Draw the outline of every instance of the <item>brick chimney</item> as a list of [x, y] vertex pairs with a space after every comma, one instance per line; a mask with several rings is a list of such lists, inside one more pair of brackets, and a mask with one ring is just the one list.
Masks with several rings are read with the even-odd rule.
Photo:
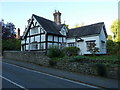
[[19, 39], [20, 37], [20, 28], [18, 28], [16, 38]]
[[61, 13], [60, 12], [55, 10], [55, 13], [53, 13], [54, 18], [54, 22], [58, 25], [61, 24]]

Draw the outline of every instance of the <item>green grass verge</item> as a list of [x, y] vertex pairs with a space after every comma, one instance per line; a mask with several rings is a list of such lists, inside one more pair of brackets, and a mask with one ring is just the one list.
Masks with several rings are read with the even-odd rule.
[[101, 60], [117, 60], [115, 61], [119, 60], [118, 56], [116, 55], [106, 55], [102, 56], [83, 56], [90, 59]]

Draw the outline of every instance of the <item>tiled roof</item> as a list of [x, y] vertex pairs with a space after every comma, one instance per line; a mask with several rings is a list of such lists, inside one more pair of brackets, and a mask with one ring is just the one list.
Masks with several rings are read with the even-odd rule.
[[61, 24], [56, 26], [60, 29], [58, 30], [61, 30], [62, 27], [66, 25], [65, 24]]
[[104, 22], [100, 22], [100, 23], [93, 24], [81, 27], [70, 29], [69, 28], [68, 35], [67, 37], [70, 38], [75, 37], [79, 37], [91, 35], [100, 34], [102, 27], [104, 27], [104, 31], [107, 38], [107, 34], [105, 29]]
[[59, 33], [59, 28], [56, 23], [52, 21], [39, 16], [33, 14], [33, 15], [39, 23], [45, 30], [46, 32], [50, 34], [61, 35], [60, 31]]
[[[107, 37], [107, 35], [105, 27], [104, 22], [100, 22], [100, 23], [93, 24], [81, 27], [70, 29], [68, 29], [68, 32], [67, 37], [70, 38], [75, 37], [79, 37], [91, 35], [100, 34], [102, 27], [103, 27], [106, 37]], [[31, 16], [35, 17], [35, 18], [38, 22], [44, 29], [48, 34], [52, 34], [62, 36], [64, 36], [59, 32], [61, 29], [65, 24], [62, 24], [58, 25], [54, 22], [50, 20], [44, 18], [36, 15], [34, 14]], [[22, 36], [26, 36], [29, 31], [29, 29], [27, 30], [26, 31], [25, 35]]]

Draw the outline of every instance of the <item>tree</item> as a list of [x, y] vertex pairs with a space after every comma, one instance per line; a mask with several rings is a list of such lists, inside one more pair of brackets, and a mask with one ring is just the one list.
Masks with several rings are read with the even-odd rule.
[[1, 23], [2, 21], [2, 38], [3, 40], [7, 39], [11, 39], [15, 38], [16, 35], [15, 30], [15, 25], [14, 24], [10, 22], [11, 23], [4, 24], [4, 21], [2, 19]]
[[65, 26], [69, 29], [69, 25], [64, 24], [66, 25]]
[[20, 39], [16, 39], [15, 26], [14, 24], [10, 22], [11, 23], [4, 24], [4, 20], [1, 20], [0, 23], [2, 27], [2, 32], [1, 30], [2, 34], [2, 51], [7, 50], [20, 50], [21, 46], [21, 40]]
[[109, 34], [107, 40], [112, 40], [112, 36], [110, 35]]
[[73, 27], [76, 28], [84, 26], [84, 25], [83, 21], [81, 24], [77, 24]]
[[94, 43], [90, 43], [89, 50], [92, 54], [93, 55], [97, 54], [98, 51], [99, 53], [99, 48], [95, 46], [97, 45]]
[[115, 54], [120, 53], [120, 48], [118, 43], [116, 42], [111, 41], [113, 40], [107, 40], [107, 53], [113, 55], [117, 55]]
[[113, 32], [114, 36], [114, 41], [116, 42], [120, 42], [120, 25], [119, 27], [120, 23], [120, 20], [116, 19], [118, 20], [115, 20], [111, 26], [111, 31]]
[[21, 46], [21, 40], [19, 39], [5, 39], [7, 40], [2, 40], [2, 48], [3, 52], [5, 50], [20, 50]]

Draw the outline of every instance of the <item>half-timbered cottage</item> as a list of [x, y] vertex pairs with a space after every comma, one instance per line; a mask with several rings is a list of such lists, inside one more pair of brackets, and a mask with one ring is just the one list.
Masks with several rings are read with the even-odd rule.
[[43, 51], [47, 51], [50, 46], [58, 45], [56, 46], [60, 47], [64, 47], [73, 46], [79, 47], [81, 51], [78, 53], [81, 55], [87, 54], [91, 54], [89, 50], [89, 47], [91, 43], [97, 44], [96, 45], [99, 49], [100, 50], [98, 54], [106, 54], [106, 41], [107, 35], [104, 23], [103, 22], [94, 24], [81, 27], [70, 29], [67, 28], [65, 24], [61, 24], [61, 13], [56, 11], [55, 12], [53, 15], [54, 17], [54, 21], [49, 20], [42, 17], [38, 16], [34, 14], [32, 16], [28, 21], [28, 25], [25, 29], [24, 33], [22, 37], [21, 46], [21, 50], [24, 51], [34, 51], [32, 50], [38, 51], [36, 50]]
[[[60, 20], [59, 22], [57, 18], [57, 21], [55, 17], [55, 21], [57, 22], [54, 22], [50, 20], [44, 18], [33, 14], [31, 18], [31, 19], [28, 20], [28, 25], [23, 35], [21, 45], [22, 43], [21, 50], [24, 51], [36, 50], [40, 50], [44, 51], [47, 50], [50, 46], [57, 45], [60, 47], [60, 46], [64, 47], [66, 44], [66, 34], [68, 31], [67, 27], [63, 24], [60, 24]], [[61, 13], [58, 13], [56, 11], [55, 14], [57, 13], [59, 15]], [[58, 22], [57, 24], [55, 23]], [[55, 16], [56, 18], [56, 14]], [[58, 19], [58, 15], [57, 17]]]

